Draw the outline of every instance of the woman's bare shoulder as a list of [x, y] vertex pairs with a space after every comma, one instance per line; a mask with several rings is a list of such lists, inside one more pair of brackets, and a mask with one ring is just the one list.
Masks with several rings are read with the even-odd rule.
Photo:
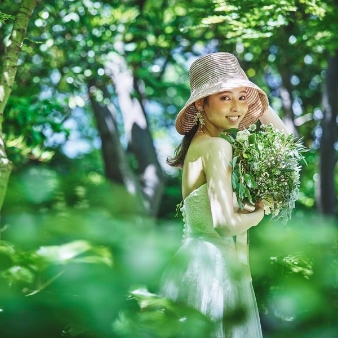
[[206, 137], [195, 142], [193, 142], [189, 148], [186, 159], [190, 161], [194, 161], [199, 158], [203, 160], [209, 159], [213, 157], [215, 158], [222, 157], [232, 157], [232, 147], [230, 143], [226, 140], [222, 138], [218, 137]]
[[228, 166], [228, 165], [232, 158], [232, 147], [230, 143], [226, 140], [222, 138], [218, 137], [214, 137], [206, 139], [201, 145], [200, 150], [203, 165], [206, 171], [209, 167], [218, 168], [224, 165]]
[[201, 142], [200, 147], [209, 152], [217, 151], [218, 152], [220, 151], [224, 151], [232, 153], [232, 147], [230, 143], [226, 140], [220, 137], [211, 137], [206, 139]]

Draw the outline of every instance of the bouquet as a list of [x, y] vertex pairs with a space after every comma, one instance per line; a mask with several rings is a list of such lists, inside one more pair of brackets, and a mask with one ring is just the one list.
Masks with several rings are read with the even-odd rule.
[[301, 142], [292, 135], [287, 135], [281, 131], [274, 129], [273, 124], [261, 125], [259, 130], [256, 130], [256, 125], [252, 125], [247, 129], [238, 131], [235, 138], [228, 134], [224, 136], [232, 145], [233, 149], [233, 158], [230, 164], [232, 168], [232, 185], [233, 189], [236, 194], [239, 206], [243, 211], [245, 203], [254, 204], [259, 201], [263, 201], [265, 214], [271, 214], [273, 218], [281, 219], [285, 223], [289, 220], [296, 201], [298, 196], [300, 181], [300, 162], [305, 160], [302, 154], [306, 149]]

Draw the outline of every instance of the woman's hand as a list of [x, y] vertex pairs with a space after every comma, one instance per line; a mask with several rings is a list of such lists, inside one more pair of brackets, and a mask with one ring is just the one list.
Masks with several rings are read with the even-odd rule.
[[251, 212], [262, 210], [264, 211], [264, 205], [262, 201], [260, 201], [255, 204], [256, 205], [244, 203], [243, 210], [238, 209], [240, 210], [236, 211], [243, 214], [253, 213]]
[[258, 209], [263, 209], [264, 211], [264, 205], [262, 201], [258, 201], [255, 205], [251, 204], [249, 204], [245, 203], [243, 207], [242, 213], [249, 213], [254, 211]]
[[261, 200], [257, 202], [256, 203], [256, 210], [258, 208], [259, 209], [263, 209], [264, 211], [264, 205], [262, 201]]
[[263, 219], [264, 215], [264, 205], [262, 201], [258, 201], [256, 204], [256, 207], [254, 213], [256, 213], [260, 214], [261, 220]]
[[244, 210], [248, 212], [252, 212], [255, 211], [256, 208], [255, 205], [245, 203], [243, 207], [244, 207]]

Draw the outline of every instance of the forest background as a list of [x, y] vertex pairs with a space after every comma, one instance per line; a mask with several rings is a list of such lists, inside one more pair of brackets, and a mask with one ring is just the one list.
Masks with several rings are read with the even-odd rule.
[[[1, 53], [0, 104], [1, 127], [0, 158], [0, 204], [2, 208], [0, 252], [0, 337], [131, 337], [205, 337], [211, 325], [204, 317], [190, 309], [177, 306], [146, 291], [157, 292], [161, 273], [181, 242], [182, 220], [174, 217], [176, 204], [181, 201], [180, 172], [167, 166], [165, 160], [181, 140], [174, 128], [175, 116], [189, 96], [189, 65], [199, 56], [210, 52], [223, 51], [234, 53], [250, 78], [268, 93], [271, 105], [294, 133], [309, 149], [301, 173], [300, 195], [292, 219], [286, 227], [266, 217], [261, 225], [250, 231], [253, 280], [265, 337], [335, 337], [338, 329], [337, 160], [338, 62], [337, 17], [338, 1], [282, 0], [213, 0], [105, 1], [79, 0], [64, 1], [9, 0], [0, 2], [0, 49]], [[228, 322], [237, 320], [239, 316], [234, 315]]]

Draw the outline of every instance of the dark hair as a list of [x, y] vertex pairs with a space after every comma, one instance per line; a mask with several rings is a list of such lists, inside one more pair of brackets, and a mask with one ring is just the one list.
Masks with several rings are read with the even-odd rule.
[[[191, 142], [195, 134], [199, 127], [199, 123], [197, 123], [197, 124], [193, 126], [189, 132], [185, 134], [182, 141], [176, 149], [175, 148], [174, 156], [170, 158], [167, 158], [166, 162], [171, 166], [176, 167], [183, 168], [184, 160]], [[209, 96], [203, 98], [203, 104], [209, 105]]]
[[192, 127], [190, 131], [185, 134], [182, 141], [176, 149], [175, 148], [174, 156], [170, 158], [167, 158], [166, 162], [171, 166], [176, 167], [182, 168], [184, 163], [185, 157], [186, 155], [191, 142], [195, 134], [199, 127], [199, 123], [198, 123]]

